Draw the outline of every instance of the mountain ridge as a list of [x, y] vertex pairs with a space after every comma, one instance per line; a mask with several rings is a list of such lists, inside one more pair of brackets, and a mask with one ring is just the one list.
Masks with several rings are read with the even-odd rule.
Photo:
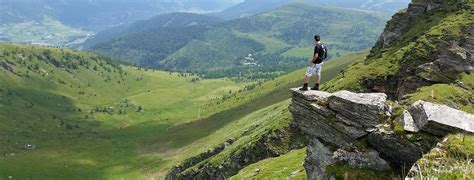
[[[342, 9], [331, 7], [321, 7], [307, 6], [309, 4], [293, 3], [265, 14], [223, 22], [207, 26], [196, 26], [187, 28], [186, 32], [191, 32], [195, 29], [194, 33], [198, 37], [181, 40], [177, 39], [178, 34], [172, 35], [173, 31], [183, 31], [174, 29], [166, 32], [171, 35], [156, 37], [156, 34], [163, 33], [167, 29], [157, 29], [122, 37], [98, 44], [90, 49], [93, 51], [132, 62], [136, 65], [176, 71], [192, 71], [210, 78], [222, 77], [226, 75], [236, 77], [242, 74], [247, 78], [265, 78], [274, 77], [302, 67], [307, 63], [300, 56], [283, 56], [287, 51], [295, 49], [310, 49], [314, 32], [320, 32], [328, 46], [332, 48], [331, 55], [334, 56], [365, 49], [372, 46], [373, 41], [381, 30], [385, 19], [377, 14], [368, 13], [357, 10], [350, 10], [347, 14], [347, 9]], [[324, 20], [329, 17], [334, 22], [315, 27], [312, 25]], [[251, 53], [255, 62], [246, 62], [245, 57]], [[165, 46], [158, 44], [148, 45], [151, 38], [156, 42], [162, 42]], [[170, 46], [165, 44], [169, 42], [178, 42], [180, 46]], [[350, 24], [352, 19], [360, 20], [358, 25]], [[346, 26], [337, 26], [338, 23], [350, 23]], [[251, 66], [244, 64], [253, 63], [258, 66]], [[135, 48], [126, 44], [137, 44]], [[147, 46], [140, 47], [140, 44], [147, 44]], [[166, 51], [158, 51], [158, 49], [166, 49]], [[250, 70], [253, 75], [246, 74]], [[373, 28], [374, 24], [380, 28]], [[179, 33], [187, 37], [186, 33]], [[361, 36], [356, 34], [366, 34]]]
[[314, 5], [327, 5], [340, 7], [345, 8], [350, 8], [362, 10], [373, 11], [381, 12], [389, 14], [397, 12], [400, 9], [406, 7], [410, 0], [382, 0], [378, 1], [364, 0], [349, 0], [351, 1], [343, 0], [279, 0], [275, 1], [251, 0], [246, 0], [246, 1], [231, 7], [220, 12], [214, 15], [226, 19], [233, 19], [251, 16], [267, 12], [272, 10], [272, 9], [280, 7], [286, 4], [295, 3], [310, 3]]

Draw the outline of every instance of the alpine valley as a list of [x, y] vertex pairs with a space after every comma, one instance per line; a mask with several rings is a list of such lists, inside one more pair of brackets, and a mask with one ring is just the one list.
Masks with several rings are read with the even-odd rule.
[[[277, 0], [273, 1], [255, 0], [214, 0], [118, 1], [97, 0], [31, 1], [8, 0], [1, 3], [0, 54], [0, 179], [306, 179], [472, 179], [474, 175], [472, 160], [474, 153], [474, 74], [474, 32], [473, 3], [469, 1], [408, 0]], [[329, 58], [323, 64], [321, 91], [299, 91], [313, 48], [313, 37], [318, 33], [329, 50]], [[48, 39], [43, 36], [58, 31], [62, 34]], [[33, 45], [29, 42], [44, 42]]]

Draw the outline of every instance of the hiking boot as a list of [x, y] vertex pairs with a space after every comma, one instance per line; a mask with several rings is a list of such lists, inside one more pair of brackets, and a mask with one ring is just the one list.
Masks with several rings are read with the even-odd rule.
[[309, 86], [305, 85], [303, 87], [298, 90], [302, 91], [308, 91], [308, 87]]
[[310, 89], [312, 90], [319, 91], [319, 84], [314, 84], [316, 85], [312, 88]]

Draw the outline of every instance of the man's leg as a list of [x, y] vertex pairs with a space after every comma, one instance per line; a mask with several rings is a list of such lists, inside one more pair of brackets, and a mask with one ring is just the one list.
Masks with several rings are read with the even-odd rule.
[[304, 80], [304, 84], [308, 84], [310, 77], [305, 74]]
[[308, 84], [309, 80], [312, 75], [312, 73], [314, 70], [314, 65], [310, 67], [309, 66], [307, 72], [305, 74], [304, 80], [304, 84], [302, 88], [298, 89], [302, 91], [307, 91], [308, 89]]
[[322, 62], [321, 64], [317, 64], [315, 69], [316, 73], [316, 82], [313, 88], [310, 89], [313, 90], [319, 90], [320, 80], [321, 76]]

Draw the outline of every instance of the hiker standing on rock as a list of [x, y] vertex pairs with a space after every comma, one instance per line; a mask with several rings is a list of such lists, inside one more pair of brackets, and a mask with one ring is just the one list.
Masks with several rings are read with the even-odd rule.
[[315, 46], [312, 60], [311, 61], [307, 71], [305, 75], [303, 88], [298, 89], [302, 91], [307, 91], [308, 89], [308, 82], [310, 77], [312, 76], [313, 72], [316, 72], [316, 83], [313, 88], [310, 89], [313, 90], [319, 90], [320, 81], [323, 62], [327, 57], [327, 50], [325, 46], [321, 43], [321, 39], [319, 35], [315, 35], [314, 38], [315, 42]]

